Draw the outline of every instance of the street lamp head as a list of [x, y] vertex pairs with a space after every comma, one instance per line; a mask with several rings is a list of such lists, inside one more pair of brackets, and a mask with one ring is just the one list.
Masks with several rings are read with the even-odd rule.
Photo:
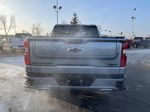
[[62, 8], [62, 6], [59, 6], [59, 10], [63, 9]]
[[132, 9], [135, 11], [136, 11], [136, 8]]
[[131, 19], [134, 19], [134, 17], [131, 17]]
[[57, 25], [58, 23], [58, 18], [59, 20], [58, 16], [60, 16], [58, 14], [62, 8], [62, 6], [59, 6], [58, 0], [56, 0], [56, 4], [54, 5], [53, 6], [54, 11], [55, 9], [57, 20]]
[[55, 5], [52, 7], [55, 9], [58, 7]]
[[136, 20], [136, 17], [132, 16], [134, 17], [131, 17], [132, 20]]

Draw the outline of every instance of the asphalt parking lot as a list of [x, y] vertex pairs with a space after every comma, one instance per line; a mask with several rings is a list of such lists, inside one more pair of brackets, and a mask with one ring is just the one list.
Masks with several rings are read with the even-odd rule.
[[0, 112], [149, 112], [150, 108], [150, 49], [139, 49], [135, 50], [131, 50], [127, 51], [128, 59], [128, 64], [126, 72], [127, 77], [127, 81], [126, 81], [128, 88], [127, 90], [121, 92], [109, 93], [98, 93], [84, 92], [75, 95], [71, 95], [69, 91], [57, 91], [53, 92], [49, 91], [42, 91], [24, 88], [23, 85], [24, 79], [23, 74], [24, 76], [24, 70], [23, 57], [22, 55], [4, 56], [4, 55], [0, 57], [0, 91], [1, 89], [0, 96]]

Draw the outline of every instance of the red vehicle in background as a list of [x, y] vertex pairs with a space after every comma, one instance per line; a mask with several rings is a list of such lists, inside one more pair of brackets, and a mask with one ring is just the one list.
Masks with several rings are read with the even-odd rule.
[[127, 44], [128, 42], [128, 46], [130, 49], [133, 45], [133, 40], [131, 39], [126, 39]]

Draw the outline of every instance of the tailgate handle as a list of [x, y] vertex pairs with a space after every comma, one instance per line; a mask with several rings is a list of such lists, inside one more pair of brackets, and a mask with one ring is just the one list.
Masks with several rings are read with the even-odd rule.
[[76, 52], [74, 53], [82, 51], [81, 49], [77, 48], [68, 48], [67, 51], [70, 52]]

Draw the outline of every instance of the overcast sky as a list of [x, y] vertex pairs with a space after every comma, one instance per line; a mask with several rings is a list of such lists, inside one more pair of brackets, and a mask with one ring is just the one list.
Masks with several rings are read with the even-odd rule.
[[[71, 19], [73, 12], [76, 11], [82, 24], [94, 24], [101, 25], [102, 29], [105, 30], [111, 30], [113, 34], [118, 34], [119, 32], [123, 32], [127, 34], [131, 34], [131, 17], [133, 13], [133, 8], [137, 8], [136, 14], [135, 14], [137, 18], [135, 23], [136, 29], [135, 27], [136, 34], [140, 36], [143, 35], [145, 36], [150, 35], [150, 0], [59, 0], [60, 5], [63, 7], [60, 13], [59, 20], [59, 24], [63, 21], [67, 21], [67, 23], [69, 23]], [[17, 27], [17, 32], [21, 32], [23, 30], [30, 32], [31, 32], [31, 28], [32, 24], [37, 23], [42, 23], [43, 31], [43, 33], [50, 31], [56, 22], [56, 15], [53, 9], [53, 5], [55, 4], [56, 0], [0, 0], [0, 15], [4, 14], [8, 16], [13, 15], [16, 17]]]

